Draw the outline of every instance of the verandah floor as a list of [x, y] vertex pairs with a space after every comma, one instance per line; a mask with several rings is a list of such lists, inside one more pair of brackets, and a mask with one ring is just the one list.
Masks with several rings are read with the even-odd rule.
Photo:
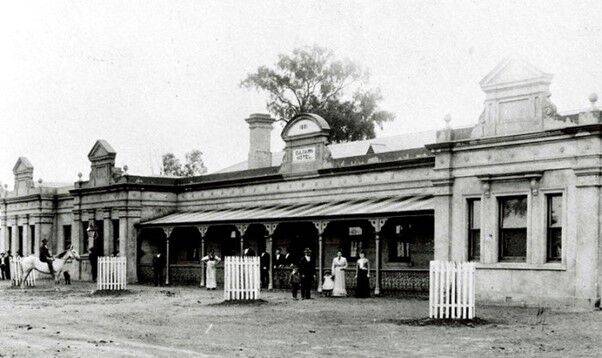
[[9, 288], [7, 281], [0, 281], [0, 346], [5, 356], [115, 356], [134, 355], [139, 357], [152, 356], [290, 356], [304, 353], [312, 356], [327, 355], [379, 356], [496, 355], [594, 355], [602, 339], [600, 327], [602, 312], [546, 312], [538, 315], [538, 309], [498, 307], [478, 307], [477, 316], [497, 323], [478, 327], [400, 326], [389, 320], [426, 317], [428, 304], [426, 300], [383, 298], [362, 300], [353, 298], [319, 298], [306, 301], [293, 301], [286, 292], [271, 292], [263, 295], [267, 303], [256, 305], [215, 305], [222, 300], [222, 291], [209, 291], [192, 287], [159, 287], [132, 285], [129, 293], [121, 295], [92, 295], [93, 284], [76, 282], [70, 287], [58, 286], [58, 291], [44, 279], [37, 287], [23, 290]]

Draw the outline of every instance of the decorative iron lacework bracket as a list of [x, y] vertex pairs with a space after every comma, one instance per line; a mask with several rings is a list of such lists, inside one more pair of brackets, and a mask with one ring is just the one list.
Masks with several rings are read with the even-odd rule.
[[267, 232], [268, 236], [270, 236], [271, 237], [274, 233], [277, 227], [278, 227], [278, 223], [265, 223], [263, 224]]
[[238, 230], [239, 231], [241, 236], [243, 236], [246, 232], [248, 228], [249, 225], [247, 224], [235, 224], [235, 226]]
[[325, 230], [329, 223], [328, 221], [315, 221], [314, 224], [318, 231], [318, 234], [321, 235], [323, 234]]
[[208, 230], [208, 226], [206, 225], [198, 225], [200, 226], [196, 226], [201, 235], [201, 237], [205, 237], [206, 234]]
[[174, 229], [174, 227], [164, 226], [165, 227], [161, 227], [161, 228], [165, 234], [167, 239], [169, 239]]
[[385, 225], [387, 219], [383, 218], [374, 218], [376, 219], [371, 219], [369, 220], [371, 225], [374, 227], [376, 233], [379, 233], [384, 225]]

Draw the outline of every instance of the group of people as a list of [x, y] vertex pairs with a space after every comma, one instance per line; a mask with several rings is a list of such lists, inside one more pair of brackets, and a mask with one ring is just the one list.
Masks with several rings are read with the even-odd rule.
[[[315, 265], [309, 248], [304, 249], [304, 255], [297, 265], [292, 265], [293, 268], [289, 280], [293, 298], [297, 300], [297, 294], [300, 288], [302, 299], [310, 299], [315, 269]], [[346, 297], [347, 295], [345, 279], [345, 270], [348, 266], [346, 258], [342, 256], [342, 251], [338, 251], [336, 256], [332, 262], [331, 271], [326, 271], [323, 280], [322, 287], [322, 291], [325, 296]], [[365, 252], [362, 251], [356, 265], [356, 285], [355, 296], [361, 298], [370, 297], [369, 278], [369, 261], [365, 256]]]
[[11, 251], [7, 251], [9, 252], [4, 252], [0, 253], [0, 279], [3, 280], [11, 280], [10, 263]]
[[[291, 272], [288, 278], [294, 300], [298, 298], [299, 291], [302, 299], [310, 299], [315, 277], [315, 260], [310, 249], [305, 247], [302, 258], [296, 259], [288, 250], [277, 248], [274, 253], [273, 268], [292, 268]], [[345, 278], [348, 265], [347, 260], [339, 249], [331, 264], [331, 270], [326, 272], [323, 278], [322, 291], [325, 296], [343, 297], [347, 296]], [[355, 297], [370, 297], [370, 286], [369, 281], [370, 263], [366, 257], [365, 252], [361, 251], [358, 258], [355, 271], [356, 286]], [[214, 250], [210, 250], [208, 254], [199, 260], [205, 264], [205, 287], [209, 290], [217, 290], [216, 268], [222, 259], [216, 255]], [[269, 281], [270, 254], [264, 250], [260, 253], [260, 278], [262, 287], [267, 289]], [[155, 253], [153, 256], [154, 282], [156, 286], [161, 285], [163, 280], [162, 275], [165, 260], [162, 253]], [[250, 247], [245, 247], [241, 256], [256, 256], [255, 251]]]

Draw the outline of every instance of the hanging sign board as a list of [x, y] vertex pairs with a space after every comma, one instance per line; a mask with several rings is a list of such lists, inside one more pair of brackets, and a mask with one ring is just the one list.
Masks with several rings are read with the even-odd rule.
[[292, 161], [293, 163], [297, 163], [310, 162], [315, 160], [316, 158], [316, 152], [315, 147], [311, 146], [312, 147], [305, 147], [294, 149], [292, 155], [293, 153]]

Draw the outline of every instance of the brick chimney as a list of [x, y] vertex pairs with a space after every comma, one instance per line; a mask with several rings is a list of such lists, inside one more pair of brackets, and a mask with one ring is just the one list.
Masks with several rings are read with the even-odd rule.
[[249, 124], [250, 134], [250, 144], [248, 156], [248, 169], [253, 169], [265, 167], [269, 167], [272, 165], [271, 142], [271, 132], [273, 128], [274, 119], [268, 114], [255, 113], [250, 115], [245, 121]]

